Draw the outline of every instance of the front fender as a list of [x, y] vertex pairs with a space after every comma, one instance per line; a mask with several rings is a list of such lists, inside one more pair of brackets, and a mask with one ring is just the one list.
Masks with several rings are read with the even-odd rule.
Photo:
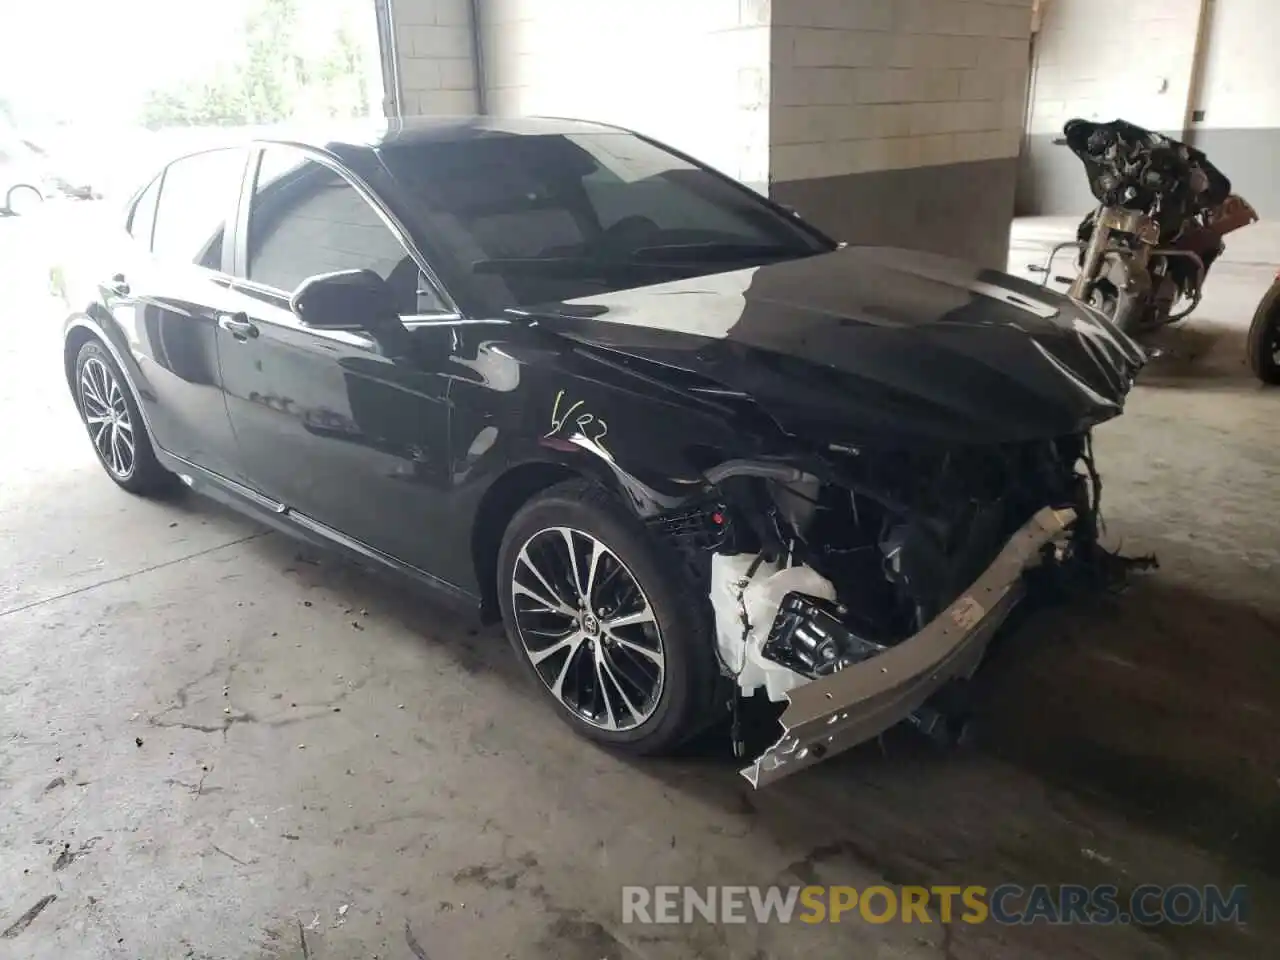
[[734, 424], [724, 409], [706, 404], [657, 379], [603, 363], [559, 339], [523, 324], [477, 322], [466, 325], [449, 359], [450, 459], [449, 473], [454, 507], [445, 536], [470, 545], [469, 563], [459, 556], [454, 581], [475, 586], [490, 613], [494, 610], [493, 575], [500, 541], [513, 514], [537, 492], [573, 476], [593, 479], [612, 491], [641, 522], [678, 508], [708, 490], [704, 470], [724, 460], [752, 455], [752, 432]]
[[704, 401], [651, 374], [607, 362], [543, 332], [497, 323], [484, 325], [483, 336], [473, 329], [467, 333], [477, 338], [473, 353], [453, 356], [454, 374], [449, 390], [453, 476], [467, 483], [486, 480], [523, 464], [555, 463], [574, 473], [596, 479], [615, 490], [641, 519], [678, 506], [706, 486], [704, 470], [727, 459], [757, 457], [765, 442], [724, 404]]

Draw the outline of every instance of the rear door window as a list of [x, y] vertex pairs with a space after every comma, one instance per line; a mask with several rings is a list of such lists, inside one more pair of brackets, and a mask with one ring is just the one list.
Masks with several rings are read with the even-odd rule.
[[214, 270], [222, 270], [224, 243], [228, 225], [235, 213], [244, 175], [247, 152], [241, 149], [220, 149], [183, 158], [170, 164], [163, 176], [153, 232], [152, 249], [156, 256], [176, 262], [189, 262]]

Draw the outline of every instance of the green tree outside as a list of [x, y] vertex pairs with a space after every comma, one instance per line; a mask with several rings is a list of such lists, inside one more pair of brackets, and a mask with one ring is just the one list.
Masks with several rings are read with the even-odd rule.
[[258, 5], [245, 20], [243, 52], [237, 61], [208, 75], [148, 93], [140, 120], [151, 129], [174, 126], [261, 125], [290, 120], [303, 108], [308, 113], [337, 119], [365, 116], [369, 108], [369, 86], [365, 52], [347, 24], [340, 25], [324, 53], [301, 50], [298, 40], [300, 6], [297, 0], [258, 0]]

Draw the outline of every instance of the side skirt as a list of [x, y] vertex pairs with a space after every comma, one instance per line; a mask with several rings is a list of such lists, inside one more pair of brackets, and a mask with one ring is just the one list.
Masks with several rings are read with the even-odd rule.
[[393, 572], [432, 589], [451, 603], [469, 612], [478, 614], [481, 607], [480, 598], [447, 581], [397, 559], [265, 496], [238, 482], [222, 476], [157, 448], [155, 452], [162, 465], [179, 476], [185, 485], [198, 493], [205, 495], [292, 537], [325, 549], [335, 549], [354, 558]]

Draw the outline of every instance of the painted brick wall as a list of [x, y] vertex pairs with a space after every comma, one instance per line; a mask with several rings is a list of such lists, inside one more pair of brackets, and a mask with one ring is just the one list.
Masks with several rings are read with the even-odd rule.
[[[1037, 43], [1031, 123], [1031, 133], [1057, 133], [1066, 119], [1076, 116], [1102, 120], [1122, 116], [1148, 127], [1174, 133], [1184, 130], [1191, 110], [1205, 110], [1205, 125], [1218, 128], [1256, 128], [1280, 126], [1280, 67], [1275, 54], [1274, 29], [1280, 22], [1280, 7], [1272, 0], [1131, 0], [1123, 5], [1106, 0], [1040, 0], [1045, 4], [1042, 31]], [[1199, 38], [1202, 66], [1198, 84], [1194, 72]], [[1108, 30], [1099, 30], [1100, 21], [1110, 25]]]
[[1275, 40], [1280, 19], [1280, 5], [1273, 0], [1208, 0], [1201, 45], [1202, 64], [1197, 88], [1192, 91], [1191, 109], [1203, 111], [1203, 118], [1192, 123], [1190, 137], [1231, 180], [1235, 190], [1245, 196], [1267, 221], [1280, 216], [1280, 178], [1276, 177], [1275, 162], [1280, 153], [1280, 60], [1277, 56]]
[[[571, 116], [619, 124], [664, 140], [792, 206], [845, 240], [913, 246], [967, 255], [990, 266], [1003, 263], [1025, 107], [1033, 0], [481, 0], [485, 105], [495, 114]], [[396, 5], [405, 112], [465, 112], [476, 104], [465, 67], [470, 66], [465, 0], [392, 0]]]
[[487, 97], [490, 110], [496, 114], [559, 115], [616, 123], [665, 141], [747, 183], [763, 188], [768, 173], [769, 0], [484, 0], [482, 16]]
[[1037, 39], [1030, 128], [1032, 134], [1058, 134], [1064, 122], [1072, 117], [1105, 120], [1121, 117], [1148, 128], [1178, 134], [1186, 124], [1203, 0], [1043, 0], [1042, 27]]
[[404, 115], [467, 115], [477, 112], [477, 100], [470, 28], [470, 0], [390, 0], [395, 27], [396, 59], [401, 97], [401, 109]]
[[1277, 54], [1277, 33], [1280, 26], [1280, 6], [1273, 0], [1209, 0], [1206, 14], [1203, 68], [1198, 92], [1193, 92], [1192, 108], [1204, 110], [1204, 125], [1210, 128], [1233, 129], [1280, 128], [1280, 58]]
[[1024, 118], [1032, 0], [773, 0], [771, 171], [774, 181], [817, 178], [1017, 156]]
[[1065, 148], [1052, 144], [1067, 120], [1076, 117], [1105, 121], [1121, 118], [1180, 138], [1189, 119], [1204, 0], [1042, 0], [1041, 26], [1035, 42], [1035, 61], [1032, 74], [1027, 139], [1019, 169], [1017, 211], [1023, 214], [1083, 214], [1095, 204], [1080, 164]]

